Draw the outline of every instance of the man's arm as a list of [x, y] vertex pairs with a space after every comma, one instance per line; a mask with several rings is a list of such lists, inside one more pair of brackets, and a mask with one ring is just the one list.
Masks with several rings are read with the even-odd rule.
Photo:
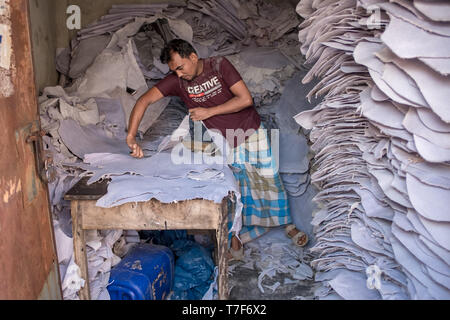
[[198, 108], [190, 109], [191, 118], [195, 121], [202, 121], [212, 117], [216, 115], [227, 114], [238, 112], [244, 109], [253, 105], [253, 100], [251, 95], [244, 81], [240, 79], [240, 81], [233, 85], [230, 89], [234, 96], [234, 97], [223, 104], [215, 107], [209, 108]]
[[130, 116], [128, 132], [126, 141], [128, 145], [132, 151], [131, 156], [138, 158], [143, 158], [143, 151], [141, 147], [137, 143], [135, 138], [141, 121], [143, 117], [148, 106], [158, 101], [164, 97], [160, 90], [154, 87], [149, 90], [142, 96], [138, 100]]

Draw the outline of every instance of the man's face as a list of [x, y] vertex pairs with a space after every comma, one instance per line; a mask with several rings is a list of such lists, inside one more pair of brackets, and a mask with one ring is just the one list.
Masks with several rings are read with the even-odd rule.
[[183, 58], [177, 53], [172, 53], [171, 59], [168, 63], [170, 70], [174, 72], [178, 77], [188, 81], [192, 81], [197, 75], [198, 67], [198, 56], [193, 53], [187, 58]]

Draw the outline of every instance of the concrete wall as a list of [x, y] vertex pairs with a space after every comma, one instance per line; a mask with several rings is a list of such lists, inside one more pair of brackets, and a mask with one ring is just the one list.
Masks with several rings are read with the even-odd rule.
[[300, 1], [301, 0], [289, 0], [289, 1], [294, 8], [297, 6]]
[[32, 50], [36, 87], [38, 92], [47, 86], [52, 86], [57, 84], [58, 80], [58, 75], [55, 67], [56, 45], [56, 31], [54, 18], [55, 16], [55, 7], [53, 4], [54, 0], [29, 0], [30, 12], [30, 20], [31, 28], [30, 32], [32, 40]]
[[[56, 50], [59, 48], [65, 48], [69, 46], [71, 39], [75, 37], [77, 30], [68, 30], [66, 26], [66, 21], [68, 17], [66, 11], [69, 5], [78, 5], [81, 10], [81, 26], [82, 28], [94, 22], [100, 17], [106, 14], [113, 4], [136, 4], [163, 3], [168, 1], [160, 0], [29, 0], [30, 8], [30, 17], [32, 41], [34, 65], [37, 91], [39, 92], [48, 86], [53, 86], [58, 84], [58, 75], [55, 65]], [[185, 3], [185, 0], [171, 0], [172, 3]]]

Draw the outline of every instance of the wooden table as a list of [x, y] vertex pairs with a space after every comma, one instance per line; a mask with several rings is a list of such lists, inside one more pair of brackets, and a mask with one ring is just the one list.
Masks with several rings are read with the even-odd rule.
[[154, 199], [146, 202], [130, 203], [111, 208], [96, 207], [96, 201], [107, 193], [107, 181], [99, 182], [88, 186], [86, 183], [88, 178], [84, 178], [65, 194], [64, 199], [71, 201], [71, 212], [73, 228], [73, 237], [75, 261], [81, 270], [81, 277], [86, 280], [85, 285], [80, 291], [80, 300], [90, 300], [90, 296], [86, 248], [84, 230], [112, 230], [116, 229], [127, 230], [215, 230], [216, 240], [215, 260], [219, 267], [218, 284], [218, 293], [220, 301], [228, 299], [227, 269], [228, 265], [226, 257], [228, 246], [228, 229], [227, 224], [228, 202], [233, 195], [231, 194], [223, 199], [222, 203], [217, 204], [212, 201], [199, 199], [168, 204], [162, 203]]

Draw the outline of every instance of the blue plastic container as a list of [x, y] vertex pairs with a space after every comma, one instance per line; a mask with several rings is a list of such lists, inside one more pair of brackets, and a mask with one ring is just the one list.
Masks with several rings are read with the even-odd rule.
[[110, 279], [110, 284], [107, 289], [112, 300], [164, 300], [169, 294], [173, 286], [174, 270], [174, 257], [172, 251], [167, 247], [149, 244], [138, 244], [124, 257], [120, 263], [111, 270]]

